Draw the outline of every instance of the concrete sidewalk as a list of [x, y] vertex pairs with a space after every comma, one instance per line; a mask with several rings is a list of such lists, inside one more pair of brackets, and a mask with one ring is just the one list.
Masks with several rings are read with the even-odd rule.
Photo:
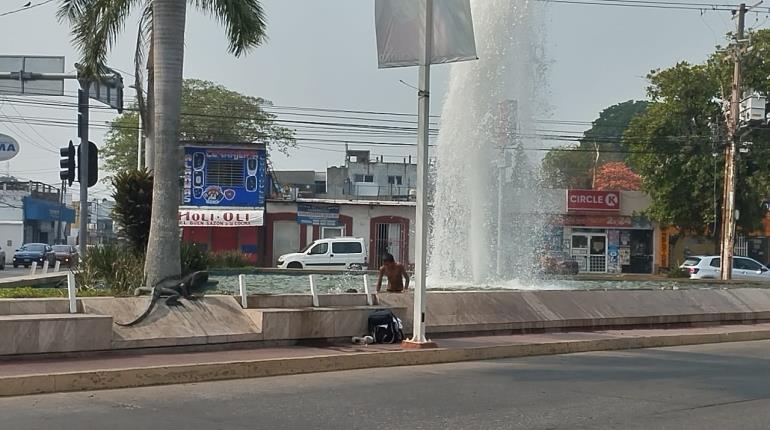
[[593, 351], [658, 347], [770, 339], [770, 323], [751, 325], [732, 325], [674, 329], [614, 330], [591, 332], [573, 332], [496, 336], [462, 337], [438, 339], [439, 348], [427, 350], [403, 350], [397, 345], [381, 345], [359, 346], [349, 345], [276, 347], [208, 352], [158, 353], [139, 355], [95, 355], [84, 358], [32, 359], [27, 358], [14, 361], [0, 361], [0, 396], [12, 396], [44, 393], [121, 388], [272, 376], [369, 368], [417, 365]]

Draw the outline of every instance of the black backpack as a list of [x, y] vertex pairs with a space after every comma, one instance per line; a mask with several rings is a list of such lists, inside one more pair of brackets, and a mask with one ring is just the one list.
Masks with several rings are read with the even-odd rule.
[[394, 315], [391, 310], [387, 309], [373, 311], [368, 318], [368, 331], [374, 339], [374, 343], [397, 343], [404, 340], [403, 327], [401, 320]]

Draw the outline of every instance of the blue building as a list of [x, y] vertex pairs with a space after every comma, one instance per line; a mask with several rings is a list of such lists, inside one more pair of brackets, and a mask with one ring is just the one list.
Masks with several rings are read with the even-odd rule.
[[0, 185], [0, 247], [6, 250], [6, 259], [10, 258], [14, 250], [24, 243], [37, 242], [52, 244], [66, 242], [67, 233], [70, 225], [75, 220], [75, 211], [67, 206], [68, 201], [63, 197], [60, 189], [38, 182], [2, 181]]

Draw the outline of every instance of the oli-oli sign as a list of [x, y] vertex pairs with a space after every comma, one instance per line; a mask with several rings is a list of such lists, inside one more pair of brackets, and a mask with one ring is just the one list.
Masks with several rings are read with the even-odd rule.
[[5, 161], [9, 160], [13, 158], [18, 154], [19, 150], [19, 145], [17, 141], [13, 138], [4, 134], [0, 134], [0, 161]]
[[189, 208], [181, 207], [179, 211], [179, 225], [183, 227], [230, 227], [263, 226], [263, 208], [247, 209], [207, 209]]
[[589, 211], [616, 212], [620, 212], [620, 191], [579, 190], [571, 189], [567, 191], [567, 211]]

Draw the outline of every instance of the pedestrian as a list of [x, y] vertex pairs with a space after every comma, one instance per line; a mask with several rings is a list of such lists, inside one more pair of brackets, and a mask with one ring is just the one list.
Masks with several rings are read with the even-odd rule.
[[384, 255], [383, 264], [379, 269], [376, 291], [380, 292], [383, 276], [386, 276], [388, 280], [388, 284], [386, 290], [388, 292], [405, 292], [408, 288], [410, 279], [406, 270], [402, 264], [396, 262], [394, 258], [391, 254], [388, 253]]

